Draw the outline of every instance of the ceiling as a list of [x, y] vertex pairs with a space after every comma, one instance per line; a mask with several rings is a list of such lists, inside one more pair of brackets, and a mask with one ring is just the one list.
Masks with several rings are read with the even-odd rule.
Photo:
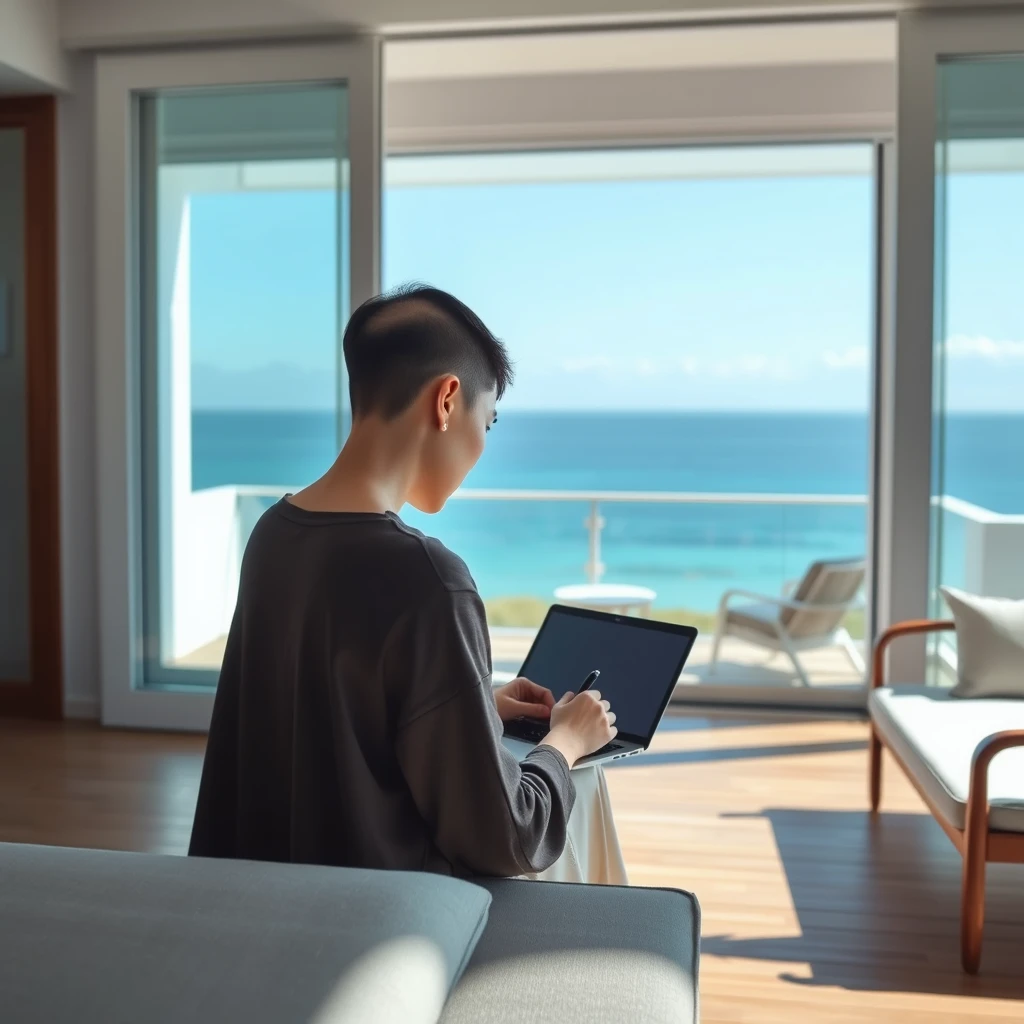
[[397, 36], [567, 28], [780, 19], [890, 15], [902, 10], [1024, 6], [1024, 0], [875, 0], [609, 0], [343, 0], [131, 0], [59, 0], [62, 43], [73, 48], [170, 43], [175, 42], [368, 31]]

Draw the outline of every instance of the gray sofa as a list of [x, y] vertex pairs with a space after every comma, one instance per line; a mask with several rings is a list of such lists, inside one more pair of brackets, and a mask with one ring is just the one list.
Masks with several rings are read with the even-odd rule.
[[699, 908], [692, 894], [671, 890], [603, 887], [509, 880], [467, 882], [432, 875], [188, 858], [0, 844], [0, 1020], [14, 1024], [325, 1024], [388, 1022], [607, 1024], [624, 1020], [671, 1024], [697, 1021]]

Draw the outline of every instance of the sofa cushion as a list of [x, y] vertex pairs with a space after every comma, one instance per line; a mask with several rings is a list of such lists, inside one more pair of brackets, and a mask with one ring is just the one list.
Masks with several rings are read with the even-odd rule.
[[[980, 741], [999, 731], [1024, 728], [1024, 700], [955, 698], [944, 688], [920, 686], [881, 687], [871, 692], [868, 706], [875, 726], [919, 783], [943, 816], [958, 829], [964, 828], [972, 758]], [[990, 828], [1024, 833], [1024, 747], [1003, 751], [992, 760], [989, 771]]]
[[494, 898], [488, 926], [442, 1016], [444, 1024], [614, 1024], [624, 1021], [642, 1021], [648, 1024], [689, 1024], [698, 1020], [698, 973], [700, 910], [694, 895], [674, 890], [616, 887], [533, 881], [480, 880]]
[[1024, 601], [978, 596], [943, 586], [942, 593], [953, 614], [956, 623], [958, 684], [951, 693], [956, 697], [1001, 697], [1024, 698]]
[[485, 925], [490, 897], [484, 890], [465, 882], [434, 875], [118, 853], [0, 844], [0, 986], [3, 1020], [25, 1024], [146, 1022], [152, 1024], [210, 1024], [241, 1020], [249, 1024], [338, 1024], [369, 1021], [434, 1022]]

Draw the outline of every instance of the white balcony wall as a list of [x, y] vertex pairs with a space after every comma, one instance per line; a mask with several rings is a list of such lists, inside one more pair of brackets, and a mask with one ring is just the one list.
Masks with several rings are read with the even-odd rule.
[[236, 602], [242, 545], [237, 514], [238, 495], [232, 486], [212, 488], [177, 496], [170, 603], [173, 609], [172, 628], [165, 641], [169, 648], [163, 652], [169, 662], [178, 660], [227, 634]]
[[961, 519], [963, 532], [962, 565], [943, 567], [943, 580], [959, 581], [968, 592], [987, 596], [1016, 599], [1024, 599], [1024, 515], [1009, 515], [997, 513], [955, 498], [946, 497], [941, 500], [945, 516]]
[[234, 488], [222, 487], [195, 492], [192, 487], [191, 312], [191, 194], [230, 189], [238, 183], [234, 169], [223, 166], [187, 165], [161, 168], [158, 181], [157, 280], [157, 411], [155, 464], [159, 469], [159, 509], [149, 520], [158, 526], [162, 659], [172, 663], [227, 632], [236, 599], [241, 547], [236, 516], [237, 497]]

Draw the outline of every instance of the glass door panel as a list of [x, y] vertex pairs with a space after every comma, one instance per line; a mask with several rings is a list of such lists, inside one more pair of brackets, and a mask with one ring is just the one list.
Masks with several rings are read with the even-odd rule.
[[[858, 143], [392, 156], [386, 164], [384, 281], [389, 287], [417, 278], [450, 290], [473, 307], [510, 347], [518, 376], [467, 486], [438, 517], [408, 516], [415, 525], [440, 537], [466, 558], [486, 602], [497, 669], [515, 671], [537, 625], [563, 585], [625, 585], [651, 594], [632, 610], [697, 625], [703, 634], [677, 695], [692, 698], [862, 703], [875, 263], [874, 147]], [[793, 659], [777, 630], [787, 597], [822, 601], [826, 592], [849, 605], [812, 636], [797, 622]], [[711, 664], [720, 602], [733, 590], [729, 611], [755, 615], [751, 629], [729, 631]], [[807, 579], [803, 593], [792, 593], [816, 563], [848, 561], [861, 566], [841, 579]]]
[[31, 677], [30, 636], [28, 463], [25, 292], [25, 132], [19, 128], [0, 128], [0, 492], [4, 497], [0, 504], [0, 681], [10, 681], [27, 686]]
[[[987, 596], [1024, 598], [1024, 305], [1021, 300], [1024, 277], [1024, 56], [941, 57], [936, 70], [935, 373], [935, 427], [933, 445], [933, 531], [930, 613], [944, 618], [949, 614], [939, 588], [947, 585]], [[950, 633], [933, 642], [930, 661], [933, 681], [946, 684], [954, 678], [956, 662], [955, 637]]]
[[261, 513], [284, 492], [302, 487], [329, 467], [345, 430], [347, 393], [339, 342], [348, 310], [348, 95], [344, 83], [170, 90], [142, 95], [138, 107], [142, 259], [142, 462], [144, 482], [144, 683], [214, 684], [235, 602], [241, 557], [249, 533]]

